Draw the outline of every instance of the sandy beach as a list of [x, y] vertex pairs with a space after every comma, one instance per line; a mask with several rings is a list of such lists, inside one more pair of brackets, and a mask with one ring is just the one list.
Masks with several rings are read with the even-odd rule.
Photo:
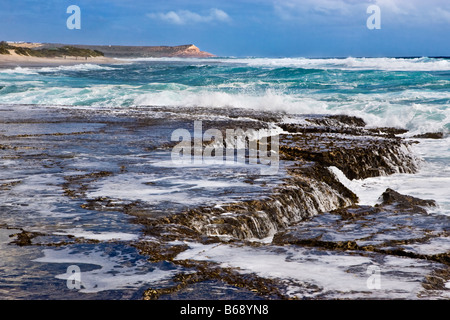
[[14, 66], [29, 67], [36, 66], [63, 65], [70, 65], [90, 63], [99, 64], [110, 64], [119, 63], [120, 60], [112, 58], [104, 57], [77, 57], [67, 56], [64, 58], [59, 57], [55, 58], [49, 58], [26, 56], [16, 54], [13, 50], [10, 50], [11, 54], [9, 55], [0, 55], [0, 67], [9, 67]]

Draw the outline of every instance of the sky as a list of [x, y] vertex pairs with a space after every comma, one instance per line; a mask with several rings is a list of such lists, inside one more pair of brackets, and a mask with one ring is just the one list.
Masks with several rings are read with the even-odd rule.
[[[171, 45], [194, 44], [202, 50], [221, 56], [250, 57], [327, 57], [436, 56], [450, 56], [450, 0], [240, 0], [133, 0], [0, 0], [0, 40], [77, 44], [122, 45]], [[68, 29], [67, 22], [74, 12], [67, 13], [67, 8], [72, 5], [80, 7], [80, 29]], [[375, 5], [379, 11], [368, 11], [369, 6]]]

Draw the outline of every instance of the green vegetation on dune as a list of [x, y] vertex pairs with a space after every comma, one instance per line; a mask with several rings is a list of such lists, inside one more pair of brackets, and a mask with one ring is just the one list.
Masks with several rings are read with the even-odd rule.
[[9, 45], [5, 42], [4, 41], [0, 42], [0, 54], [10, 54], [9, 50], [8, 49]]
[[10, 54], [9, 50], [14, 50], [16, 54], [20, 55], [38, 57], [44, 57], [48, 58], [69, 56], [76, 57], [101, 57], [105, 55], [101, 51], [81, 48], [70, 46], [66, 46], [55, 48], [32, 49], [30, 48], [17, 47], [9, 44], [3, 41], [0, 44], [0, 54]]

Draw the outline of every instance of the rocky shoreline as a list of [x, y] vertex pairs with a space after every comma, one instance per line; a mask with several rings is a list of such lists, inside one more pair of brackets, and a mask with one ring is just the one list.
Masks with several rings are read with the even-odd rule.
[[[415, 173], [418, 169], [418, 160], [408, 149], [409, 142], [397, 137], [386, 137], [386, 129], [377, 134], [364, 129], [365, 125], [361, 119], [344, 116], [315, 116], [311, 119], [304, 119], [312, 125], [300, 125], [278, 124], [287, 132], [280, 135], [280, 160], [287, 164], [288, 178], [268, 196], [260, 200], [250, 200], [213, 208], [202, 208], [154, 220], [145, 218], [138, 221], [146, 227], [147, 232], [154, 234], [156, 229], [164, 229], [164, 225], [169, 225], [172, 230], [174, 225], [183, 226], [184, 233], [189, 228], [189, 234], [196, 234], [200, 237], [219, 235], [243, 240], [253, 238], [260, 239], [272, 236], [292, 224], [328, 211], [357, 205], [358, 197], [343, 185], [339, 181], [327, 168], [334, 166], [342, 170], [349, 179], [359, 179], [396, 173]], [[133, 215], [141, 212], [139, 208], [127, 207], [127, 213]], [[224, 212], [233, 213], [223, 217]], [[160, 230], [164, 235], [169, 234], [164, 230]]]
[[[297, 122], [285, 121], [284, 114], [243, 110], [222, 110], [140, 107], [122, 114], [117, 110], [88, 110], [64, 108], [34, 111], [16, 118], [17, 111], [6, 109], [1, 111], [5, 116], [1, 122], [0, 155], [3, 161], [32, 163], [36, 168], [55, 173], [64, 180], [58, 184], [63, 202], [77, 207], [82, 212], [104, 216], [117, 213], [129, 217], [130, 223], [142, 230], [140, 238], [126, 242], [155, 264], [170, 264], [184, 271], [176, 273], [167, 283], [149, 287], [143, 292], [142, 299], [197, 299], [212, 298], [208, 288], [221, 283], [236, 291], [236, 296], [254, 299], [359, 299], [387, 297], [405, 299], [445, 299], [449, 297], [450, 263], [448, 217], [427, 214], [427, 209], [437, 204], [431, 199], [417, 199], [388, 188], [380, 197], [380, 203], [374, 206], [358, 205], [358, 196], [341, 183], [330, 167], [339, 168], [348, 179], [361, 179], [400, 173], [413, 174], [419, 170], [420, 160], [410, 150], [411, 144], [420, 142], [403, 139], [398, 135], [406, 131], [393, 128], [367, 128], [363, 120], [352, 116], [297, 115]], [[178, 127], [189, 126], [193, 120], [204, 118], [204, 128], [228, 128], [259, 129], [274, 124], [284, 130], [279, 136], [280, 176], [272, 182], [253, 174], [244, 175], [245, 185], [261, 190], [237, 200], [190, 206], [166, 205], [161, 208], [143, 200], [120, 198], [107, 193], [99, 197], [94, 191], [111, 178], [126, 181], [127, 174], [149, 174], [138, 162], [160, 153], [169, 153], [174, 143], [167, 140], [167, 133]], [[271, 257], [277, 253], [286, 254], [286, 261], [295, 261], [300, 267], [317, 258], [317, 268], [328, 268], [364, 279], [368, 261], [376, 262], [388, 283], [403, 283], [405, 288], [386, 287], [383, 291], [363, 289], [340, 290], [309, 278], [298, 280], [284, 278], [274, 276], [255, 262], [252, 269], [235, 257], [240, 252]], [[20, 230], [10, 236], [12, 245], [23, 246], [65, 247], [82, 243], [103, 243], [100, 241], [56, 232], [10, 219], [1, 227]], [[94, 157], [98, 153], [114, 159], [90, 168], [76, 168], [79, 155]], [[23, 178], [17, 177], [0, 182], [0, 193], [7, 194], [20, 186]], [[33, 132], [33, 125], [45, 125], [51, 123], [57, 126], [54, 132]], [[75, 129], [71, 132], [60, 132], [65, 123], [86, 124], [84, 130]], [[11, 134], [7, 128], [16, 124], [32, 128], [21, 134]], [[234, 252], [225, 259], [215, 251], [220, 250]], [[321, 262], [320, 257], [336, 257], [336, 262]], [[142, 188], [154, 186], [158, 180], [144, 182]], [[356, 259], [355, 264], [341, 265], [347, 259]], [[115, 152], [118, 143], [123, 148]], [[131, 158], [139, 152], [141, 158]], [[412, 291], [411, 283], [417, 284]]]

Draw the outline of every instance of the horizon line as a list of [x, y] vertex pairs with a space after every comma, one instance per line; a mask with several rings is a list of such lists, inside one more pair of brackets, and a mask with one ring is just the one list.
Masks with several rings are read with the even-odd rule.
[[[355, 56], [351, 55], [343, 56], [344, 55], [330, 56], [326, 55], [320, 56], [308, 56], [296, 55], [276, 56], [236, 55], [217, 55], [213, 53], [215, 57], [200, 57], [197, 59], [232, 58], [274, 58], [272, 59], [281, 58], [296, 58], [319, 59], [336, 59], [359, 58], [385, 58], [408, 59], [422, 58], [445, 59], [450, 59], [450, 55], [380, 55], [371, 55], [361, 56], [359, 55]], [[200, 49], [200, 48], [192, 42], [188, 44], [168, 45], [147, 45], [113, 44], [97, 44], [75, 43], [49, 42], [20, 41], [4, 40], [0, 40], [9, 43], [13, 43], [22, 44], [26, 43], [31, 44], [48, 44], [86, 46], [94, 46], [117, 47], [177, 47], [193, 45]], [[183, 57], [172, 57], [177, 58], [183, 59]], [[170, 56], [165, 58], [171, 58]]]

